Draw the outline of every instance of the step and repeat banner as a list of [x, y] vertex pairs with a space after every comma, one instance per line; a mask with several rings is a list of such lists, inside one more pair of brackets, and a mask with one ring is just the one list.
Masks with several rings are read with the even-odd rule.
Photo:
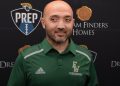
[[[71, 5], [74, 11], [74, 16], [75, 20], [73, 34], [72, 39], [79, 45], [81, 45], [88, 48], [91, 52], [93, 54], [94, 62], [96, 69], [100, 85], [101, 86], [120, 86], [120, 80], [119, 82], [120, 76], [120, 23], [119, 21], [120, 19], [119, 0], [64, 0], [67, 2]], [[33, 45], [41, 42], [45, 36], [45, 32], [41, 25], [40, 18], [42, 15], [43, 9], [46, 4], [53, 0], [2, 0], [0, 4], [0, 86], [6, 86], [8, 81], [9, 76], [12, 68], [14, 65], [15, 60], [18, 54], [18, 49], [26, 44]], [[25, 22], [27, 24], [22, 24]]]

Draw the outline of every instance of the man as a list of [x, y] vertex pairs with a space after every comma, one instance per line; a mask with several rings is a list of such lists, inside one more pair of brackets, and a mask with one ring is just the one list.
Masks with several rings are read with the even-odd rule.
[[30, 47], [26, 49], [20, 53], [17, 59], [14, 67], [10, 76], [9, 81], [7, 86], [97, 86], [97, 79], [96, 74], [93, 63], [91, 57], [91, 53], [85, 48], [80, 47], [75, 44], [74, 43], [70, 37], [72, 33], [74, 21], [73, 17], [73, 13], [72, 9], [69, 4], [63, 1], [52, 1], [45, 6], [43, 14], [43, 18], [41, 19], [42, 25], [46, 32], [46, 38], [39, 44]]

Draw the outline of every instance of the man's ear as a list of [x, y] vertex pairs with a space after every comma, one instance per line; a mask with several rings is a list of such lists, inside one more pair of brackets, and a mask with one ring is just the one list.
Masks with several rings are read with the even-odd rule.
[[44, 20], [45, 22], [44, 18], [41, 18], [41, 23], [43, 28], [45, 29], [45, 23]]

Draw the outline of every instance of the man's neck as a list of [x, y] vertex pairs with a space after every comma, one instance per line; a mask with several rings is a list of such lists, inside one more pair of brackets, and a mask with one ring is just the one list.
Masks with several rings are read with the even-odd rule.
[[66, 40], [65, 42], [60, 43], [54, 42], [50, 40], [47, 39], [50, 44], [51, 44], [54, 49], [55, 49], [60, 53], [64, 52], [67, 47], [68, 47], [69, 41], [70, 40]]

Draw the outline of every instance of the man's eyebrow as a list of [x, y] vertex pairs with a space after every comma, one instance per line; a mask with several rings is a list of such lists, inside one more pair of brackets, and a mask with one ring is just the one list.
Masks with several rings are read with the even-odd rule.
[[68, 15], [63, 18], [71, 18], [73, 17]]
[[53, 17], [58, 17], [56, 18], [60, 17], [57, 15], [54, 15], [50, 16], [50, 18]]

